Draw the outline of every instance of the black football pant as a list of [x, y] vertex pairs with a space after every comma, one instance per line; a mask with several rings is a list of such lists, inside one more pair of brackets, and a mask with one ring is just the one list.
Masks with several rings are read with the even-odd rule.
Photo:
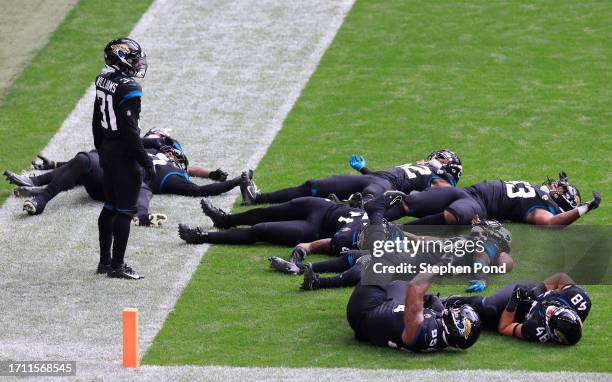
[[[540, 284], [532, 281], [520, 281], [509, 284], [488, 297], [478, 296], [474, 296], [457, 298], [453, 297], [457, 304], [467, 304], [473, 307], [480, 317], [483, 323], [483, 327], [488, 330], [497, 331], [497, 327], [500, 319], [512, 295], [514, 289], [516, 285], [520, 285], [530, 289]], [[519, 305], [514, 317], [522, 317], [527, 313], [522, 305]]]
[[87, 152], [79, 152], [72, 159], [56, 169], [40, 175], [31, 177], [32, 182], [37, 186], [46, 186], [43, 192], [35, 197], [39, 204], [45, 205], [58, 194], [71, 189], [78, 185], [83, 185], [92, 199], [100, 201], [104, 201], [103, 173], [99, 163], [99, 157], [96, 151]]
[[[444, 225], [445, 223], [443, 216], [444, 211], [447, 210], [455, 216], [458, 225], [470, 225], [474, 216], [477, 215], [482, 219], [487, 218], [486, 210], [482, 204], [472, 196], [463, 190], [451, 187], [432, 187], [424, 191], [408, 195], [405, 201], [409, 209], [408, 216], [412, 216], [421, 218], [409, 224], [428, 225]], [[398, 205], [386, 212], [385, 217], [389, 220], [396, 220]]]
[[392, 189], [391, 183], [387, 180], [378, 176], [372, 175], [335, 175], [327, 178], [318, 180], [314, 179], [310, 179], [301, 185], [296, 187], [283, 189], [269, 193], [262, 193], [258, 195], [255, 202], [259, 204], [268, 203], [272, 204], [285, 202], [300, 197], [309, 196], [326, 198], [333, 193], [341, 199], [347, 199], [352, 193], [361, 192], [366, 198], [372, 198], [381, 195], [386, 191]]
[[320, 277], [313, 286], [316, 289], [328, 288], [349, 287], [357, 285], [361, 279], [361, 272], [362, 268], [361, 263], [357, 262], [360, 257], [368, 253], [367, 251], [351, 250], [346, 254], [336, 258], [311, 264], [312, 270], [316, 273], [341, 273], [332, 277]]
[[100, 250], [100, 262], [106, 264], [110, 263], [113, 268], [117, 268], [123, 264], [125, 252], [127, 246], [132, 218], [137, 212], [137, 203], [142, 181], [142, 170], [134, 159], [111, 155], [107, 160], [103, 161], [104, 177], [104, 188], [105, 202], [98, 219]]
[[195, 197], [205, 197], [219, 195], [229, 191], [239, 185], [241, 181], [241, 176], [222, 182], [218, 182], [204, 185], [198, 185], [180, 176], [169, 176], [164, 183], [162, 193]]
[[281, 204], [263, 208], [257, 208], [241, 213], [228, 215], [228, 224], [233, 226], [250, 225], [250, 228], [238, 228], [215, 232], [209, 232], [204, 238], [205, 242], [210, 243], [233, 244], [250, 244], [258, 242], [266, 242], [279, 245], [294, 246], [300, 243], [309, 242], [330, 236], [334, 233], [323, 232], [324, 221], [327, 213], [335, 204], [321, 198], [303, 197]]

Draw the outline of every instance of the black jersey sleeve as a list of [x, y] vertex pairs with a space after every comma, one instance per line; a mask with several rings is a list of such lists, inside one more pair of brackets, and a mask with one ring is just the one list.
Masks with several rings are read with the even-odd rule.
[[94, 105], [93, 115], [92, 122], [92, 130], [94, 142], [95, 150], [99, 150], [101, 144], [104, 136], [101, 123], [100, 99], [96, 98]]
[[592, 304], [590, 298], [585, 290], [581, 286], [577, 285], [569, 285], [558, 291], [559, 297], [557, 298], [561, 299], [564, 304], [574, 309], [578, 314], [582, 321], [585, 321], [590, 311]]
[[140, 101], [140, 97], [133, 97], [120, 104], [119, 111], [118, 111], [126, 123], [119, 125], [123, 127], [118, 131], [122, 140], [126, 142], [131, 152], [134, 157], [142, 167], [151, 167], [152, 164], [144, 148], [140, 135], [140, 130], [138, 126], [138, 122], [141, 104]]

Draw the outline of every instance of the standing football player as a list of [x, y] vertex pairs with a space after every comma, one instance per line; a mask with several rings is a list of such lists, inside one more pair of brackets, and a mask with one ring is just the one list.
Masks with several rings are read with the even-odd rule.
[[142, 88], [134, 78], [144, 78], [147, 69], [146, 56], [137, 42], [128, 38], [121, 38], [109, 42], [104, 49], [105, 63], [109, 70], [102, 73], [95, 79], [96, 93], [93, 115], [92, 126], [95, 147], [99, 153], [101, 166], [104, 172], [104, 194], [105, 202], [98, 219], [100, 252], [100, 261], [96, 273], [105, 273], [110, 277], [136, 280], [144, 277], [123, 262], [129, 236], [132, 218], [137, 212], [136, 206], [142, 179], [141, 165], [147, 178], [153, 178], [155, 174], [155, 167], [144, 149], [140, 135], [139, 120], [141, 105]]

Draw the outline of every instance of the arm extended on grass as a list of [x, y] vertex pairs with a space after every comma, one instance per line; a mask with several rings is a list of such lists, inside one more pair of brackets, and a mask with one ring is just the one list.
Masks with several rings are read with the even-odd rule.
[[187, 170], [188, 175], [191, 177], [204, 178], [208, 178], [209, 176], [210, 170], [197, 166], [189, 166]]

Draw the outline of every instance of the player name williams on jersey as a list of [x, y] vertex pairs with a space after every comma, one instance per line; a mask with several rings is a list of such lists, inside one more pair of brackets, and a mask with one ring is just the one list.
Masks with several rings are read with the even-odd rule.
[[95, 147], [99, 151], [102, 164], [112, 157], [131, 158], [136, 159], [142, 167], [152, 166], [142, 145], [139, 126], [140, 107], [140, 101], [142, 94], [142, 88], [134, 79], [114, 72], [103, 72], [95, 79], [96, 91], [96, 96], [93, 113], [92, 126]]
[[373, 175], [381, 177], [387, 180], [392, 184], [393, 188], [408, 194], [413, 191], [422, 191], [430, 187], [435, 179], [441, 179], [446, 181], [453, 186], [455, 186], [456, 180], [442, 169], [437, 169], [430, 165], [405, 164], [400, 166], [395, 167], [382, 171], [373, 172]]

